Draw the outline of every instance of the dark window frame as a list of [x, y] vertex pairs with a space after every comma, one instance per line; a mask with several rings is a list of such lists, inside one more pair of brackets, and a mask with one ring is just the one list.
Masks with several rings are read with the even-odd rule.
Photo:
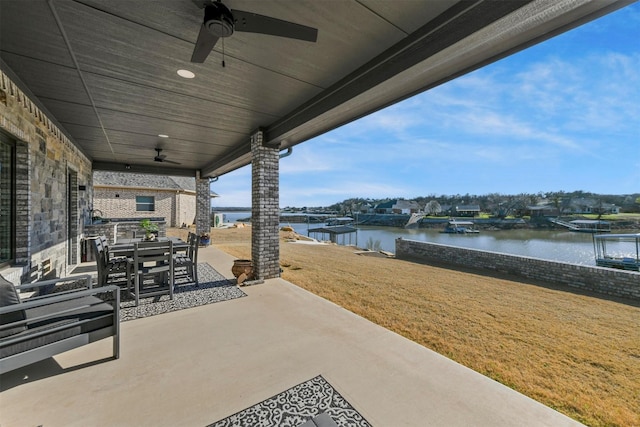
[[[155, 212], [155, 196], [135, 196], [136, 198], [136, 212]], [[149, 207], [146, 209], [140, 207], [146, 207], [144, 206]], [[140, 200], [143, 199], [143, 198], [148, 200]]]
[[[16, 222], [16, 146], [14, 141], [1, 132], [0, 133], [0, 144], [4, 147], [8, 147], [10, 151], [10, 164], [11, 170], [9, 179], [10, 179], [8, 187], [10, 196], [9, 201], [8, 234], [7, 238], [9, 243], [9, 251], [6, 259], [0, 258], [0, 268], [10, 266], [15, 264], [16, 250], [16, 240], [15, 236]], [[6, 221], [6, 213], [2, 211], [2, 215], [1, 221]]]

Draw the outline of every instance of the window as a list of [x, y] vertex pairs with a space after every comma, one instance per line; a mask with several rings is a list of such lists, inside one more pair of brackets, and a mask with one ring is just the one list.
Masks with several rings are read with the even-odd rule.
[[8, 265], [14, 260], [15, 252], [15, 241], [14, 237], [15, 223], [15, 201], [14, 197], [15, 191], [15, 150], [13, 142], [0, 133], [0, 266]]
[[155, 200], [154, 196], [136, 196], [136, 211], [151, 212], [155, 210]]

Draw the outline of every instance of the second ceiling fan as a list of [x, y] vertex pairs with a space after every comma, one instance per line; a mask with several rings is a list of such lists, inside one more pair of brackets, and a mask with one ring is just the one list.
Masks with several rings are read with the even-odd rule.
[[218, 39], [231, 36], [235, 31], [257, 33], [302, 40], [316, 43], [318, 30], [314, 28], [254, 13], [237, 10], [231, 10], [219, 0], [192, 0], [197, 6], [204, 9], [204, 20], [201, 26], [194, 50], [190, 62], [203, 63], [216, 44]]
[[154, 162], [167, 163], [179, 165], [180, 165], [180, 163], [166, 159], [166, 155], [161, 154], [162, 150], [162, 148], [154, 148], [157, 153], [157, 154], [154, 158]]

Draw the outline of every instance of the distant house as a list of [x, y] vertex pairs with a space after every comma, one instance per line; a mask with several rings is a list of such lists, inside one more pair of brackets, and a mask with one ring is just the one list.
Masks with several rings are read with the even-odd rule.
[[564, 213], [581, 214], [618, 214], [620, 208], [615, 205], [607, 203], [603, 203], [594, 198], [575, 198], [570, 201], [568, 209]]
[[[195, 178], [128, 173], [123, 173], [100, 171], [93, 171], [93, 187], [94, 191], [93, 202], [94, 213], [104, 218], [134, 218], [163, 217], [169, 227], [179, 227], [183, 225], [191, 225], [195, 222], [196, 208], [196, 195]], [[211, 198], [218, 196], [212, 191]]]
[[542, 204], [527, 206], [528, 213], [532, 218], [537, 217], [541, 217], [558, 216], [558, 209], [553, 204], [547, 203], [540, 203]]
[[380, 203], [375, 207], [375, 213], [388, 214], [406, 214], [417, 213], [420, 209], [418, 203], [414, 201], [402, 200], [395, 199], [386, 202]]
[[480, 206], [478, 205], [459, 205], [455, 207], [455, 211], [457, 216], [470, 217], [474, 217], [479, 215], [480, 213]]

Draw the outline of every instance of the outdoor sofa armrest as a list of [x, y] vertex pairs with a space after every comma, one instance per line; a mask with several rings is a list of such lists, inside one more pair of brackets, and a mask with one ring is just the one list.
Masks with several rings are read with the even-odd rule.
[[27, 291], [32, 290], [38, 293], [28, 299], [33, 299], [38, 297], [45, 296], [54, 288], [56, 284], [63, 282], [79, 282], [80, 286], [83, 286], [88, 289], [93, 289], [93, 283], [92, 276], [88, 274], [79, 275], [59, 278], [50, 279], [17, 285], [15, 287], [17, 291]]
[[[0, 307], [0, 317], [11, 320], [0, 323], [0, 373], [4, 373], [53, 356], [80, 346], [109, 337], [113, 337], [113, 359], [119, 358], [119, 325], [120, 287], [113, 285], [105, 287], [73, 290], [29, 298], [16, 304]], [[111, 298], [106, 299], [98, 298], [102, 294], [112, 294]], [[56, 281], [69, 281], [69, 278], [61, 278]]]

